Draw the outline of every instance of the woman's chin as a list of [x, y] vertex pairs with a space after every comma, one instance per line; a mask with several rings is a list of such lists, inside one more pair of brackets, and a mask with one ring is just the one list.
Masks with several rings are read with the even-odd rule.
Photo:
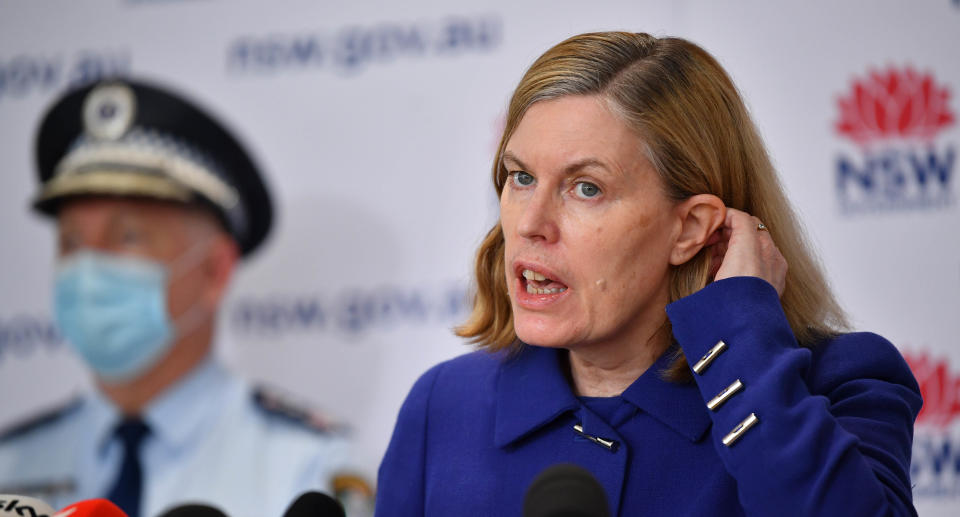
[[517, 337], [524, 343], [531, 345], [550, 348], [568, 348], [574, 341], [568, 333], [556, 331], [557, 329], [533, 328], [525, 328], [522, 324], [516, 326]]

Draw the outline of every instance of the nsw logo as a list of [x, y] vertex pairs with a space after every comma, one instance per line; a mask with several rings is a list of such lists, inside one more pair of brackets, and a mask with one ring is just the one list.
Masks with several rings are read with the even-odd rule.
[[853, 214], [866, 212], [944, 208], [954, 203], [953, 180], [957, 152], [955, 144], [943, 136], [946, 130], [955, 125], [956, 117], [950, 106], [950, 90], [938, 83], [932, 74], [919, 73], [909, 67], [900, 69], [891, 67], [884, 71], [871, 72], [868, 77], [855, 79], [849, 91], [838, 98], [839, 117], [835, 124], [836, 132], [852, 144], [850, 151], [839, 154], [836, 163], [836, 185], [840, 206], [844, 213]]
[[931, 358], [926, 352], [904, 353], [904, 355], [919, 384], [924, 403], [923, 407], [917, 418], [914, 438], [911, 477], [914, 484], [914, 494], [918, 497], [960, 499], [960, 431], [960, 380], [960, 373], [952, 371], [948, 360]]
[[960, 374], [955, 374], [951, 372], [949, 363], [945, 360], [937, 360], [930, 357], [925, 351], [918, 353], [905, 353], [904, 355], [919, 384], [924, 403], [916, 421], [917, 425], [931, 426], [942, 429], [956, 421], [960, 420]]

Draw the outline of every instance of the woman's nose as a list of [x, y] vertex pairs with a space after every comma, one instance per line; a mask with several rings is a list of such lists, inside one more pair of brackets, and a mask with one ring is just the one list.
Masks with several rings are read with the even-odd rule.
[[557, 221], [560, 200], [555, 199], [547, 189], [538, 189], [523, 208], [520, 217], [517, 230], [519, 235], [526, 239], [551, 243], [556, 242], [559, 236], [559, 229]]

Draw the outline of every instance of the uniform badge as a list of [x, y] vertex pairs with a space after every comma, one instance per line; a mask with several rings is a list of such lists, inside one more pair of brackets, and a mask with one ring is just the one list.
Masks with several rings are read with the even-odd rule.
[[123, 136], [130, 128], [134, 120], [136, 109], [136, 99], [132, 90], [124, 84], [113, 83], [100, 86], [92, 90], [85, 99], [83, 107], [83, 120], [85, 132], [96, 139], [107, 140], [116, 140]]

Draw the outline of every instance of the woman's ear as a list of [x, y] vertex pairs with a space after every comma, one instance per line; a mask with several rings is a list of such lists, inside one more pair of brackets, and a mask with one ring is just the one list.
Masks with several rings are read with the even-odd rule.
[[688, 261], [707, 245], [709, 239], [722, 225], [726, 216], [726, 207], [720, 198], [711, 194], [699, 194], [686, 199], [676, 207], [680, 222], [680, 230], [670, 257], [670, 264], [679, 265]]

